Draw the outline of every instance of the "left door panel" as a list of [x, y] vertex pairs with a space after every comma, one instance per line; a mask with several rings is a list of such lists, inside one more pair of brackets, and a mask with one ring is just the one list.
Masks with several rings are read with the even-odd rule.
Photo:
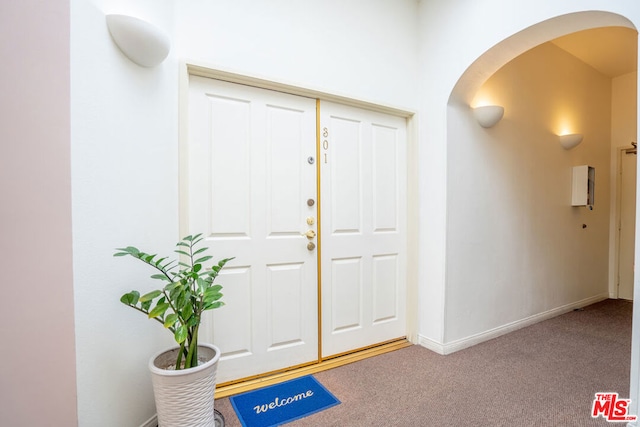
[[317, 252], [307, 249], [307, 218], [317, 216], [315, 203], [310, 207], [306, 200], [316, 200], [316, 165], [308, 160], [316, 153], [316, 100], [205, 78], [192, 76], [189, 83], [188, 132], [182, 175], [183, 207], [183, 230], [187, 233], [204, 233], [209, 252], [216, 259], [235, 257], [225, 268], [217, 280], [223, 287], [225, 307], [206, 313], [199, 340], [213, 343], [222, 349], [217, 382], [222, 383], [317, 361], [318, 355]]

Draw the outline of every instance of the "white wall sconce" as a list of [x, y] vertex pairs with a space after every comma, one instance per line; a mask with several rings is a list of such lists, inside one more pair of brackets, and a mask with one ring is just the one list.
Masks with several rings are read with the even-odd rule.
[[567, 134], [565, 135], [560, 135], [559, 137], [561, 145], [565, 150], [569, 150], [575, 147], [581, 143], [583, 139], [583, 134]]
[[144, 67], [154, 67], [162, 62], [168, 55], [170, 48], [170, 39], [167, 33], [150, 23], [131, 16], [114, 14], [106, 15], [107, 26], [112, 37], [119, 49], [131, 60], [137, 64]]
[[491, 105], [490, 105], [473, 108], [473, 113], [476, 119], [481, 126], [485, 128], [489, 128], [492, 127], [500, 121], [504, 114], [504, 110], [503, 106]]

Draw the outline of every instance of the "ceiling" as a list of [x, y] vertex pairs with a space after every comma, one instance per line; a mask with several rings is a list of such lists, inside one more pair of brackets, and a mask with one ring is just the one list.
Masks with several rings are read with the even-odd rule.
[[603, 74], [612, 78], [620, 76], [637, 70], [637, 44], [638, 34], [636, 30], [624, 27], [602, 27], [573, 33], [550, 41], [552, 43], [591, 66]]

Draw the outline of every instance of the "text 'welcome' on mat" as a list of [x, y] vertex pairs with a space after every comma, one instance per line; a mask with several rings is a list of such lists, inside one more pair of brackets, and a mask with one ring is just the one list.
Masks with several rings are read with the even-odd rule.
[[243, 427], [262, 427], [277, 426], [315, 413], [340, 403], [340, 401], [312, 376], [306, 376], [267, 387], [237, 395], [230, 398], [233, 407]]

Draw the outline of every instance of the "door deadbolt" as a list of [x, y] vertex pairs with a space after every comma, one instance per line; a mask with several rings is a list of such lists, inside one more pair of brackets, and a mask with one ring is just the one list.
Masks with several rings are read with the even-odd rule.
[[314, 250], [316, 246], [313, 242], [309, 242], [307, 245], [307, 249], [310, 251]]
[[307, 205], [311, 207], [311, 205], [312, 207], [315, 203], [314, 199], [308, 199], [307, 201]]
[[313, 156], [309, 156], [307, 160], [309, 164], [314, 164], [315, 160]]

